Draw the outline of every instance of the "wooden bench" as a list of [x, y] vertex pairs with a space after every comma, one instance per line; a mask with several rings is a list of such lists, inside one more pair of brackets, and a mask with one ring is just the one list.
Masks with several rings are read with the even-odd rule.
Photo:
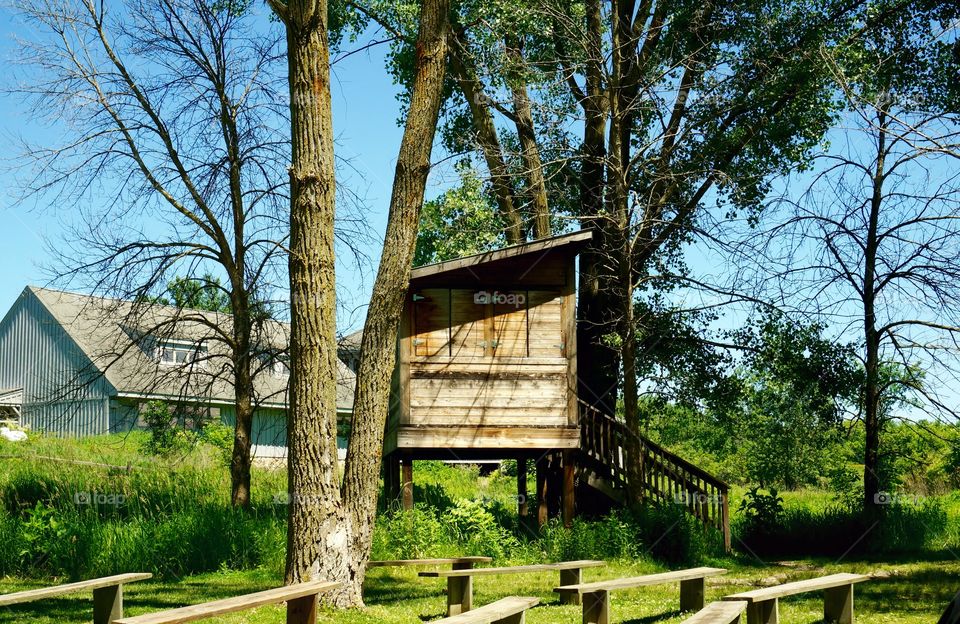
[[434, 621], [437, 624], [524, 624], [526, 610], [538, 604], [540, 599], [532, 597], [508, 597], [467, 612]]
[[465, 557], [423, 559], [390, 560], [373, 560], [368, 562], [367, 568], [380, 567], [434, 566], [451, 565], [453, 570], [468, 569], [472, 569], [475, 563], [488, 563], [492, 561], [492, 557], [478, 556], [469, 556]]
[[[492, 568], [480, 568], [464, 570], [449, 570], [420, 572], [418, 576], [447, 578], [447, 615], [451, 616], [470, 611], [472, 607], [472, 580], [473, 576], [544, 572], [542, 571], [559, 571], [561, 585], [579, 582], [582, 578], [582, 568], [597, 567], [605, 565], [603, 561], [582, 560], [568, 562]], [[575, 605], [578, 601], [578, 596], [574, 596], [566, 603]]]
[[138, 616], [114, 620], [113, 624], [175, 624], [211, 618], [217, 616], [283, 602], [287, 603], [287, 624], [315, 624], [317, 617], [318, 594], [337, 588], [341, 583], [325, 581], [311, 581], [240, 596]]
[[870, 576], [855, 574], [841, 573], [812, 579], [788, 583], [767, 588], [744, 592], [723, 597], [725, 601], [747, 601], [747, 624], [775, 624], [779, 622], [778, 606], [779, 598], [802, 593], [824, 590], [824, 620], [846, 624], [853, 624], [853, 584], [869, 580]]
[[719, 601], [711, 603], [683, 622], [682, 624], [738, 624], [741, 620], [741, 614], [746, 610], [748, 603], [745, 601]]
[[0, 606], [6, 606], [25, 603], [87, 590], [92, 590], [93, 596], [94, 624], [109, 624], [123, 615], [123, 584], [150, 579], [153, 575], [149, 573], [128, 573], [84, 581], [3, 595], [0, 595]]
[[705, 578], [725, 574], [725, 569], [701, 567], [697, 568], [634, 577], [615, 579], [590, 583], [562, 585], [553, 590], [562, 595], [572, 595], [583, 596], [583, 624], [608, 624], [610, 608], [609, 593], [614, 590], [641, 587], [676, 582], [680, 582], [680, 611], [697, 611], [705, 607]]

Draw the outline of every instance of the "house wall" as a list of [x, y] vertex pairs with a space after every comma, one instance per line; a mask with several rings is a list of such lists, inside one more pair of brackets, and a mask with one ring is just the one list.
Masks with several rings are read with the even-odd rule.
[[110, 384], [95, 372], [90, 362], [75, 343], [35, 296], [25, 290], [0, 323], [0, 388], [23, 388], [21, 423], [29, 428], [70, 436], [106, 434], [110, 426], [110, 409], [109, 398], [113, 392]]
[[[263, 408], [255, 412], [252, 429], [252, 454], [255, 459], [266, 459], [285, 458], [287, 454], [287, 441], [286, 410], [275, 408]], [[348, 428], [343, 425], [349, 421], [350, 416], [349, 412], [338, 412], [338, 435], [337, 439], [338, 453], [342, 461], [345, 457], [348, 434]], [[234, 406], [223, 406], [220, 411], [222, 423], [230, 427], [235, 427], [236, 421], [236, 414]]]

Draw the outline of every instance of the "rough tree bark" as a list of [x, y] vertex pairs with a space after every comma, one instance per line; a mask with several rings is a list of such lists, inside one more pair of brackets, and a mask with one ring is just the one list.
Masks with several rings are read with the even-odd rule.
[[400, 318], [406, 298], [426, 183], [431, 166], [432, 147], [442, 101], [447, 55], [449, 0], [425, 0], [422, 7], [416, 51], [416, 67], [407, 119], [397, 161], [385, 240], [363, 332], [352, 428], [345, 470], [343, 496], [349, 507], [354, 529], [352, 551], [359, 576], [363, 576], [371, 545], [372, 529], [376, 508], [383, 443], [382, 436], [388, 411]]
[[[287, 36], [292, 149], [290, 173], [290, 224], [289, 269], [291, 308], [291, 328], [288, 427], [288, 516], [286, 582], [293, 583], [321, 577], [349, 584], [349, 525], [340, 497], [337, 469], [336, 430], [336, 349], [334, 239], [335, 180], [326, 0], [292, 0], [270, 4], [285, 25]], [[338, 604], [345, 604], [342, 598], [335, 599]]]
[[362, 587], [374, 519], [384, 424], [388, 405], [399, 318], [405, 298], [445, 76], [449, 0], [426, 0], [422, 5], [413, 93], [398, 160], [384, 247], [365, 326], [358, 378], [363, 380], [358, 387], [343, 489], [338, 482], [336, 440], [336, 361], [333, 244], [334, 187], [333, 142], [326, 2], [270, 2], [287, 27], [292, 129], [290, 276], [291, 298], [291, 372], [288, 420], [289, 450], [289, 509], [286, 582], [290, 583], [319, 578], [343, 582], [342, 589], [323, 596], [328, 602], [341, 607], [362, 606]]

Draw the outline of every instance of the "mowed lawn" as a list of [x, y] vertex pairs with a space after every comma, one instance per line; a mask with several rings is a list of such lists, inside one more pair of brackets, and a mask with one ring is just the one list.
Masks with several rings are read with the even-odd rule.
[[[890, 563], [859, 561], [828, 562], [794, 561], [775, 564], [725, 564], [730, 570], [726, 576], [708, 579], [708, 601], [739, 591], [841, 571], [878, 575], [874, 580], [856, 586], [855, 611], [859, 624], [934, 624], [953, 594], [960, 590], [960, 561], [948, 554], [938, 559]], [[344, 611], [324, 610], [320, 622], [353, 624], [382, 623], [412, 624], [442, 618], [445, 607], [445, 580], [418, 577], [414, 569], [382, 568], [370, 571], [365, 592], [367, 607], [362, 610]], [[178, 582], [145, 582], [128, 585], [125, 598], [127, 615], [135, 615], [262, 590], [279, 584], [279, 579], [263, 571], [213, 573], [188, 577]], [[552, 589], [558, 581], [556, 572], [475, 578], [474, 584], [474, 605], [481, 605], [508, 595], [538, 596], [542, 603], [528, 613], [528, 624], [580, 623], [580, 607], [559, 605]], [[620, 591], [612, 594], [612, 613], [614, 622], [641, 624], [682, 622], [686, 615], [679, 613], [677, 584]], [[85, 594], [12, 607], [0, 607], [0, 622], [30, 622], [39, 624], [88, 623], [92, 612], [90, 595]], [[785, 624], [807, 624], [822, 621], [821, 594], [814, 593], [781, 600], [781, 621]], [[584, 581], [589, 581], [663, 571], [650, 563], [618, 563], [584, 571]], [[207, 621], [225, 623], [283, 624], [284, 614], [282, 607], [266, 607]], [[0, 580], [0, 594], [46, 585], [9, 578]]]

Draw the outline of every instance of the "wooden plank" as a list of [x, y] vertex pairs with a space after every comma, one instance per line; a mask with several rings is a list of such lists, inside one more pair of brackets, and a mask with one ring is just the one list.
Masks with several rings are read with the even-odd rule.
[[724, 600], [745, 600], [749, 602], [757, 602], [802, 593], [827, 589], [868, 581], [871, 577], [865, 575], [845, 573], [840, 573], [821, 577], [793, 582], [756, 590], [744, 592], [723, 597]]
[[488, 563], [492, 561], [492, 557], [480, 556], [467, 556], [463, 557], [445, 558], [421, 559], [389, 560], [378, 560], [368, 561], [367, 568], [378, 567], [406, 567], [423, 566], [452, 565], [466, 563]]
[[614, 579], [583, 584], [557, 587], [553, 590], [557, 593], [578, 593], [583, 594], [603, 590], [608, 591], [654, 585], [715, 576], [725, 574], [728, 570], [719, 568], [705, 567], [699, 567], [690, 569], [633, 577]]
[[579, 432], [576, 428], [560, 427], [465, 427], [458, 426], [441, 427], [401, 427], [397, 432], [397, 447], [401, 449], [434, 448], [507, 449], [523, 450], [528, 449], [552, 449], [579, 448]]
[[488, 358], [492, 352], [487, 349], [490, 338], [488, 328], [488, 319], [491, 315], [492, 304], [479, 304], [474, 301], [476, 291], [469, 289], [450, 289], [450, 339], [451, 343], [450, 356], [456, 361]]
[[710, 604], [686, 620], [681, 624], [735, 624], [739, 622], [742, 613], [746, 610], [748, 603], [745, 601], [727, 601], [729, 602], [718, 601]]
[[505, 621], [510, 617], [523, 612], [539, 603], [539, 599], [532, 597], [507, 597], [468, 612], [434, 621], [438, 624], [488, 624]]
[[170, 624], [194, 621], [235, 612], [253, 609], [264, 606], [314, 595], [340, 587], [341, 583], [325, 581], [312, 581], [206, 603], [138, 616], [115, 620], [114, 624]]
[[471, 570], [440, 570], [419, 572], [420, 577], [437, 577], [446, 578], [450, 577], [481, 576], [521, 573], [529, 573], [598, 567], [606, 565], [604, 561], [590, 560], [580, 560], [564, 562], [490, 568], [479, 568]]
[[573, 425], [579, 424], [578, 378], [576, 302], [576, 279], [575, 268], [571, 262], [566, 268], [566, 284], [563, 292], [562, 309], [562, 336], [564, 347], [564, 355], [567, 361], [567, 412], [568, 424]]
[[457, 357], [435, 356], [433, 357], [411, 357], [411, 363], [414, 371], [422, 374], [432, 372], [441, 373], [453, 370], [489, 374], [515, 374], [519, 377], [525, 374], [565, 373], [567, 365], [566, 357], [532, 357], [526, 358], [512, 357], [505, 357], [496, 359], [479, 356], [465, 356]]
[[4, 595], [0, 595], [0, 606], [5, 606], [30, 602], [46, 598], [59, 596], [82, 591], [94, 590], [145, 580], [152, 578], [152, 573], [127, 573], [123, 574], [55, 586], [23, 591]]
[[430, 288], [414, 291], [411, 295], [411, 307], [414, 321], [413, 354], [420, 357], [430, 357], [440, 355], [449, 355], [451, 338], [450, 319], [451, 310], [450, 291], [444, 288]]

